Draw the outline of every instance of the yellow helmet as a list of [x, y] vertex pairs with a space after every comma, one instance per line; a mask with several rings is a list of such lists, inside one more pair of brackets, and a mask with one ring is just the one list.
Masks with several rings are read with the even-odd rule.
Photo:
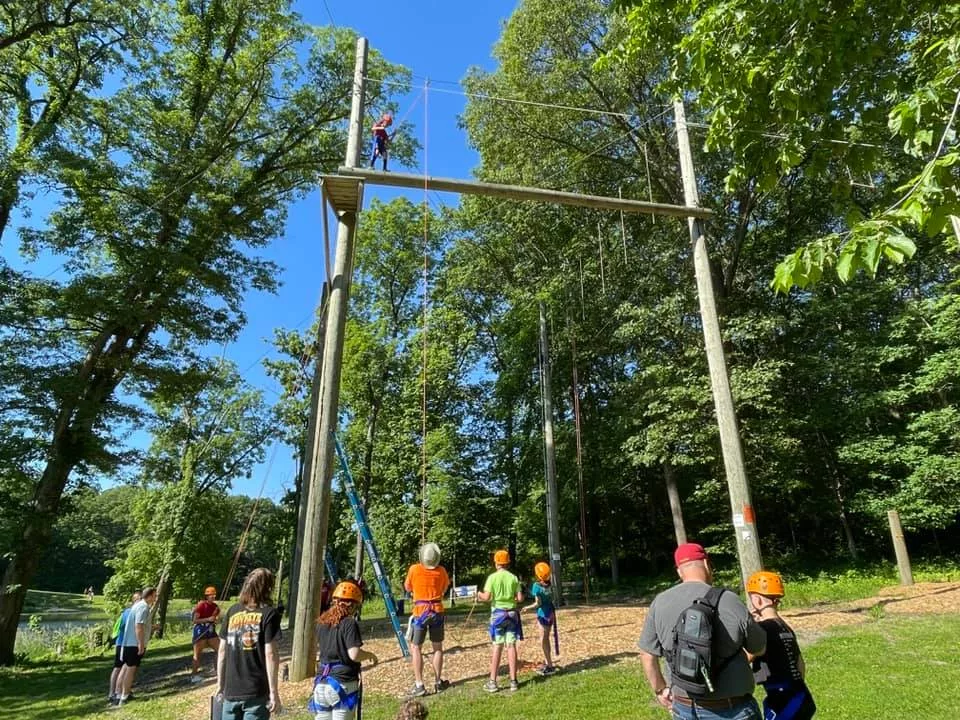
[[510, 562], [510, 556], [507, 550], [499, 550], [494, 553], [493, 559], [495, 564], [500, 565], [508, 565]]
[[333, 592], [333, 599], [344, 600], [360, 603], [363, 603], [363, 595], [362, 591], [358, 585], [352, 582], [344, 581], [337, 585]]
[[779, 574], [769, 571], [759, 571], [754, 573], [749, 577], [746, 586], [747, 593], [755, 593], [774, 598], [782, 598], [785, 594], [783, 582]]
[[538, 562], [535, 566], [534, 571], [536, 578], [541, 582], [545, 582], [549, 580], [551, 576], [551, 569], [549, 564], [545, 562]]

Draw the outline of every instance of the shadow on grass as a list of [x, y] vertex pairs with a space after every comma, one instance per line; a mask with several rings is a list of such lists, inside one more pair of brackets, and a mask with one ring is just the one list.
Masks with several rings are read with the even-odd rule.
[[[49, 665], [17, 668], [0, 673], [0, 697], [4, 698], [0, 712], [0, 717], [27, 718], [34, 720], [63, 720], [68, 717], [79, 719], [104, 712], [108, 707], [106, 700], [109, 679], [113, 666], [113, 656], [91, 656], [81, 660], [57, 662]], [[175, 645], [148, 651], [136, 682], [134, 694], [144, 699], [162, 698], [177, 694], [189, 686], [189, 677], [178, 672], [190, 666], [189, 647]]]

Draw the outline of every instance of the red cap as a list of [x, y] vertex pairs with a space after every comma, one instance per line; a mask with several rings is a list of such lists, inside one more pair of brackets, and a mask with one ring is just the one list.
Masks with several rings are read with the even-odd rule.
[[674, 554], [675, 565], [678, 567], [688, 562], [707, 559], [707, 554], [702, 545], [695, 543], [686, 543], [677, 547]]

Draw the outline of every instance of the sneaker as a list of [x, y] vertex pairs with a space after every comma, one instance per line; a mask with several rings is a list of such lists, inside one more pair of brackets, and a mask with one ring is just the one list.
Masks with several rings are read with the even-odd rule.
[[513, 692], [517, 691], [519, 688], [519, 684], [517, 680], [511, 680], [510, 685], [510, 691]]
[[415, 684], [412, 690], [409, 694], [410, 697], [421, 697], [427, 694], [426, 689], [424, 685]]
[[201, 675], [197, 674], [191, 676], [190, 681], [193, 684], [198, 684], [204, 682], [204, 678]]
[[542, 669], [542, 675], [550, 675], [555, 674], [558, 670], [556, 666], [550, 665], [544, 665]]
[[483, 687], [484, 690], [490, 693], [494, 693], [498, 692], [500, 688], [496, 682], [492, 680], [487, 680]]
[[449, 688], [450, 686], [450, 681], [446, 679], [443, 679], [436, 682], [434, 690], [435, 693], [439, 693]]
[[109, 705], [115, 705], [119, 702], [119, 698], [118, 696], [114, 694], [115, 695], [110, 695], [107, 700]]

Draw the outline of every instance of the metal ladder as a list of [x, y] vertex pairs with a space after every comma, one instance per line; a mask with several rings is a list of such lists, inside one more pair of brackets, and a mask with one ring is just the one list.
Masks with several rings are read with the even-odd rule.
[[347, 461], [346, 455], [336, 434], [332, 433], [341, 469], [340, 477], [352, 509], [369, 558], [375, 572], [376, 577], [382, 596], [402, 653], [405, 658], [409, 657], [410, 653], [406, 638], [399, 618], [396, 604], [388, 578], [381, 562], [379, 554], [367, 521], [366, 512], [356, 491], [355, 485]]
[[329, 545], [325, 549], [325, 559], [324, 557], [326, 572], [332, 584], [336, 585], [339, 579], [336, 566], [330, 553]]

